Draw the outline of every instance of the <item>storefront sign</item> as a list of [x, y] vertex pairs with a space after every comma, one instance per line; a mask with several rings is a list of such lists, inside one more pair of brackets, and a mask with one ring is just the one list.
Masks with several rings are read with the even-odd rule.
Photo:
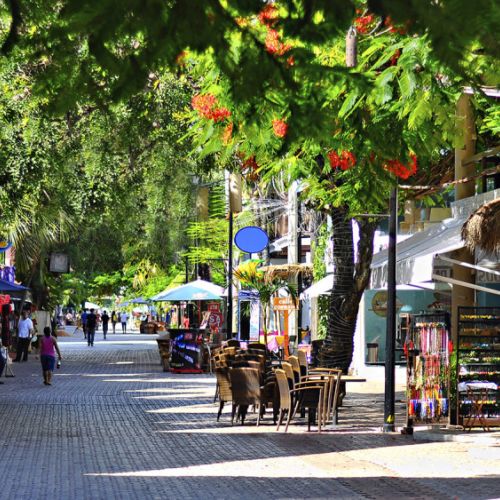
[[299, 308], [299, 304], [298, 299], [294, 299], [291, 297], [275, 297], [273, 300], [273, 311], [286, 311], [295, 310]]
[[214, 303], [208, 303], [207, 308], [208, 311], [215, 312], [220, 312], [220, 303], [216, 302], [212, 302]]

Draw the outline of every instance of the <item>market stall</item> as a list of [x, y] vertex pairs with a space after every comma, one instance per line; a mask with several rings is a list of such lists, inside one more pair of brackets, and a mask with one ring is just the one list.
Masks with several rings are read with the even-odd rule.
[[[206, 321], [202, 321], [202, 317], [200, 313], [199, 325], [206, 327], [204, 328], [189, 328], [189, 317], [185, 317], [183, 328], [168, 328], [168, 337], [170, 341], [170, 357], [168, 365], [171, 371], [175, 373], [199, 373], [203, 372], [204, 342], [205, 328], [211, 324], [207, 315]], [[225, 289], [214, 284], [201, 280], [197, 280], [163, 292], [150, 299], [155, 302], [197, 302], [213, 302], [220, 301]], [[212, 308], [211, 314], [219, 314], [216, 310]]]

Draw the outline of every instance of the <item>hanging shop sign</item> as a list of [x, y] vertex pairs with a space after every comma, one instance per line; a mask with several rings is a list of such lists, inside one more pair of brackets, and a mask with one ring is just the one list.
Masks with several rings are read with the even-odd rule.
[[50, 272], [59, 273], [69, 273], [69, 255], [62, 253], [52, 253], [50, 256], [50, 264], [49, 268]]
[[273, 311], [284, 311], [297, 310], [299, 307], [299, 303], [298, 299], [295, 299], [291, 297], [275, 297], [273, 300]]
[[257, 253], [262, 251], [269, 245], [269, 238], [266, 232], [257, 226], [248, 226], [239, 230], [234, 237], [234, 244], [242, 251], [248, 253]]

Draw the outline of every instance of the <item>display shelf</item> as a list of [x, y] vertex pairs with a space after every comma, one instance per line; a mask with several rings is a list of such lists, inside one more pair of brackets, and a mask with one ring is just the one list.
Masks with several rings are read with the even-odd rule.
[[481, 427], [485, 430], [500, 425], [500, 399], [499, 395], [500, 377], [500, 308], [477, 307], [479, 308], [460, 307], [458, 311], [457, 388], [457, 423], [468, 429], [475, 427]]
[[448, 418], [449, 408], [448, 382], [450, 363], [450, 322], [448, 313], [434, 313], [413, 315], [411, 319], [411, 328], [405, 343], [405, 348], [407, 355], [407, 427], [420, 424], [433, 424], [441, 423]]

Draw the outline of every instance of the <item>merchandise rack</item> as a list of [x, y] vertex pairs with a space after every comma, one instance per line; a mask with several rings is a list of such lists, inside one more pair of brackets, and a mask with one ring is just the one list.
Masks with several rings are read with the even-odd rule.
[[486, 430], [492, 427], [500, 426], [500, 399], [499, 395], [500, 377], [500, 307], [458, 307], [457, 380], [457, 422], [470, 430], [473, 427], [482, 427]]
[[447, 419], [449, 412], [449, 387], [450, 353], [452, 348], [450, 340], [450, 317], [448, 312], [435, 312], [412, 315], [411, 322], [411, 328], [405, 341], [404, 348], [407, 360], [407, 430], [415, 424], [438, 424]]

